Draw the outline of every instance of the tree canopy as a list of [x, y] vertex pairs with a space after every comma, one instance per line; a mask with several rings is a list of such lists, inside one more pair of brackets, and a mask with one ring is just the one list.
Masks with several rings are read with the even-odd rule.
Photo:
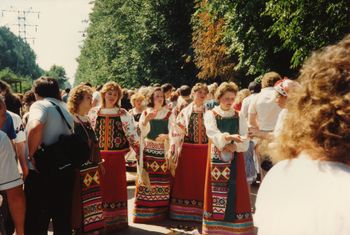
[[266, 72], [273, 70], [290, 77], [296, 76], [299, 68], [311, 52], [341, 39], [350, 32], [350, 2], [346, 0], [322, 0], [318, 1], [306, 0], [265, 0], [261, 1], [251, 0], [188, 0], [96, 0], [90, 19], [87, 36], [82, 47], [77, 74], [76, 82], [89, 81], [94, 84], [101, 84], [110, 80], [118, 81], [122, 86], [133, 87], [155, 83], [169, 82], [175, 85], [196, 83], [196, 79], [219, 80], [233, 80], [243, 85]]
[[89, 81], [94, 84], [100, 84], [110, 80], [114, 80], [125, 86], [131, 87], [156, 83], [170, 82], [176, 85], [194, 82], [197, 70], [192, 60], [193, 54], [191, 47], [191, 16], [194, 10], [192, 1], [178, 0], [96, 0], [90, 19], [90, 24], [87, 30], [87, 36], [82, 47], [81, 54], [78, 59], [79, 65], [76, 78], [76, 83], [83, 81]]
[[36, 55], [29, 45], [19, 37], [13, 34], [8, 28], [4, 27], [0, 27], [0, 70], [8, 68], [16, 74], [20, 76], [28, 76], [33, 79], [38, 78], [43, 72], [37, 64], [36, 61]]

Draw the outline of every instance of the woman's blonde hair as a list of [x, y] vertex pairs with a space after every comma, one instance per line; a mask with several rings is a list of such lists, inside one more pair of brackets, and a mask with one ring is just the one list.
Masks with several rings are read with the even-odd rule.
[[299, 153], [303, 151], [309, 154], [312, 158], [317, 159], [333, 161], [349, 164], [350, 160], [349, 151], [350, 153], [350, 35], [341, 40], [338, 44], [326, 47], [320, 51], [315, 53], [306, 61], [301, 70], [301, 73], [298, 79], [301, 86], [292, 93], [287, 101], [287, 107], [288, 111], [281, 134], [275, 139], [276, 145], [270, 153], [275, 160], [284, 159], [289, 159], [297, 157]]
[[138, 93], [136, 93], [132, 95], [130, 101], [133, 107], [135, 107], [135, 101], [137, 100], [141, 100], [141, 101], [145, 100], [145, 98], [142, 94]]
[[238, 86], [233, 82], [223, 82], [218, 88], [215, 93], [215, 97], [217, 101], [218, 100], [227, 92], [232, 92], [236, 94], [237, 94], [238, 90]]
[[242, 103], [243, 99], [247, 97], [251, 94], [250, 90], [245, 88], [246, 89], [243, 89], [239, 91], [238, 92], [235, 98], [235, 102], [233, 103], [238, 104]]
[[79, 105], [80, 105], [84, 98], [84, 95], [91, 95], [92, 97], [93, 92], [92, 88], [86, 85], [78, 85], [71, 90], [67, 101], [67, 108], [70, 113], [75, 114], [77, 113]]
[[115, 105], [117, 107], [119, 107], [119, 101], [121, 100], [122, 96], [122, 90], [119, 84], [115, 82], [111, 81], [112, 82], [106, 82], [108, 83], [104, 84], [100, 92], [102, 98], [101, 103], [102, 107], [105, 107], [105, 96], [108, 91], [116, 91], [118, 96], [118, 98]]
[[198, 91], [200, 90], [204, 90], [206, 93], [210, 93], [209, 92], [207, 85], [203, 83], [196, 83], [192, 88], [191, 93], [193, 94]]

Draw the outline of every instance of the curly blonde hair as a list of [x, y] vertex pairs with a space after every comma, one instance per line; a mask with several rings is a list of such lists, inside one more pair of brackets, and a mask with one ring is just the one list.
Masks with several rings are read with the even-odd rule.
[[203, 90], [207, 93], [209, 93], [209, 90], [206, 84], [202, 83], [196, 83], [192, 88], [191, 93], [193, 94], [198, 91], [201, 90]]
[[144, 101], [145, 99], [145, 98], [142, 94], [138, 93], [136, 93], [132, 95], [130, 101], [133, 107], [135, 107], [135, 101], [138, 100]]
[[301, 86], [293, 92], [287, 102], [288, 113], [284, 122], [284, 127], [281, 133], [275, 141], [277, 144], [270, 153], [275, 160], [296, 158], [301, 151], [304, 151], [314, 159], [333, 161], [349, 164], [350, 160], [349, 154], [350, 150], [350, 34], [337, 44], [326, 47], [320, 51], [315, 53], [306, 61], [301, 70], [301, 73], [298, 79]]
[[100, 92], [102, 98], [101, 103], [102, 107], [105, 107], [105, 96], [108, 91], [116, 91], [118, 96], [118, 99], [115, 105], [117, 107], [119, 107], [119, 101], [121, 100], [122, 96], [122, 90], [119, 84], [113, 81], [109, 82], [106, 82], [108, 83], [104, 84]]
[[246, 89], [243, 89], [239, 91], [238, 92], [235, 98], [235, 102], [233, 103], [238, 104], [242, 103], [243, 99], [249, 96], [251, 93], [249, 89], [245, 88]]
[[84, 98], [85, 97], [83, 96], [87, 94], [92, 96], [93, 92], [92, 88], [86, 85], [82, 85], [79, 85], [73, 88], [70, 93], [67, 102], [67, 108], [70, 113], [75, 114], [77, 113], [79, 105], [80, 105]]
[[236, 94], [237, 94], [238, 90], [238, 86], [233, 82], [223, 82], [218, 88], [215, 93], [215, 97], [217, 101], [218, 100], [227, 92], [232, 92]]

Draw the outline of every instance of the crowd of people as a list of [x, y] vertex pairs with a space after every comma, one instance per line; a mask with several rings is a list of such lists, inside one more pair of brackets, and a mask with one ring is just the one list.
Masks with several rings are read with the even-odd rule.
[[[118, 83], [111, 81], [94, 88], [88, 83], [84, 83], [62, 93], [55, 78], [41, 77], [34, 81], [32, 90], [22, 95], [13, 94], [8, 84], [0, 80], [0, 189], [3, 200], [1, 211], [4, 220], [0, 232], [34, 235], [47, 234], [51, 220], [54, 234], [80, 234], [98, 231], [105, 233], [120, 231], [128, 227], [128, 204], [126, 166], [136, 166], [137, 174], [133, 219], [133, 223], [153, 223], [169, 218], [176, 220], [201, 222], [203, 234], [240, 234], [251, 235], [256, 233], [256, 226], [260, 235], [280, 235], [349, 234], [350, 224], [348, 199], [350, 195], [350, 160], [347, 154], [350, 149], [350, 35], [338, 43], [313, 54], [305, 63], [297, 80], [283, 78], [276, 72], [269, 72], [263, 75], [261, 83], [251, 82], [247, 89], [241, 89], [233, 82], [214, 83], [209, 85], [198, 83], [192, 87], [184, 85], [177, 89], [170, 84], [156, 85], [131, 90], [122, 89]], [[66, 136], [73, 136], [82, 143], [80, 149], [69, 148], [73, 159], [52, 153], [53, 146], [63, 149], [67, 148], [63, 143]], [[250, 198], [250, 187], [259, 174], [261, 182], [255, 207]]]

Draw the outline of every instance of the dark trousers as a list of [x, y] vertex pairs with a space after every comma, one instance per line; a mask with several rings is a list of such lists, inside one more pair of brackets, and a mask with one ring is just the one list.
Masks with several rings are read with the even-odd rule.
[[30, 171], [25, 182], [25, 191], [27, 207], [26, 211], [25, 232], [26, 235], [36, 235], [47, 234], [50, 221], [52, 218], [53, 230], [55, 235], [67, 235], [72, 233], [71, 219], [72, 211], [72, 195], [74, 175], [73, 170], [67, 169], [56, 174], [48, 175], [43, 175], [34, 171]]
[[13, 234], [15, 230], [14, 225], [10, 212], [8, 202], [7, 195], [5, 191], [1, 191], [0, 194], [3, 198], [3, 202], [1, 207], [0, 208], [0, 234], [9, 235]]

